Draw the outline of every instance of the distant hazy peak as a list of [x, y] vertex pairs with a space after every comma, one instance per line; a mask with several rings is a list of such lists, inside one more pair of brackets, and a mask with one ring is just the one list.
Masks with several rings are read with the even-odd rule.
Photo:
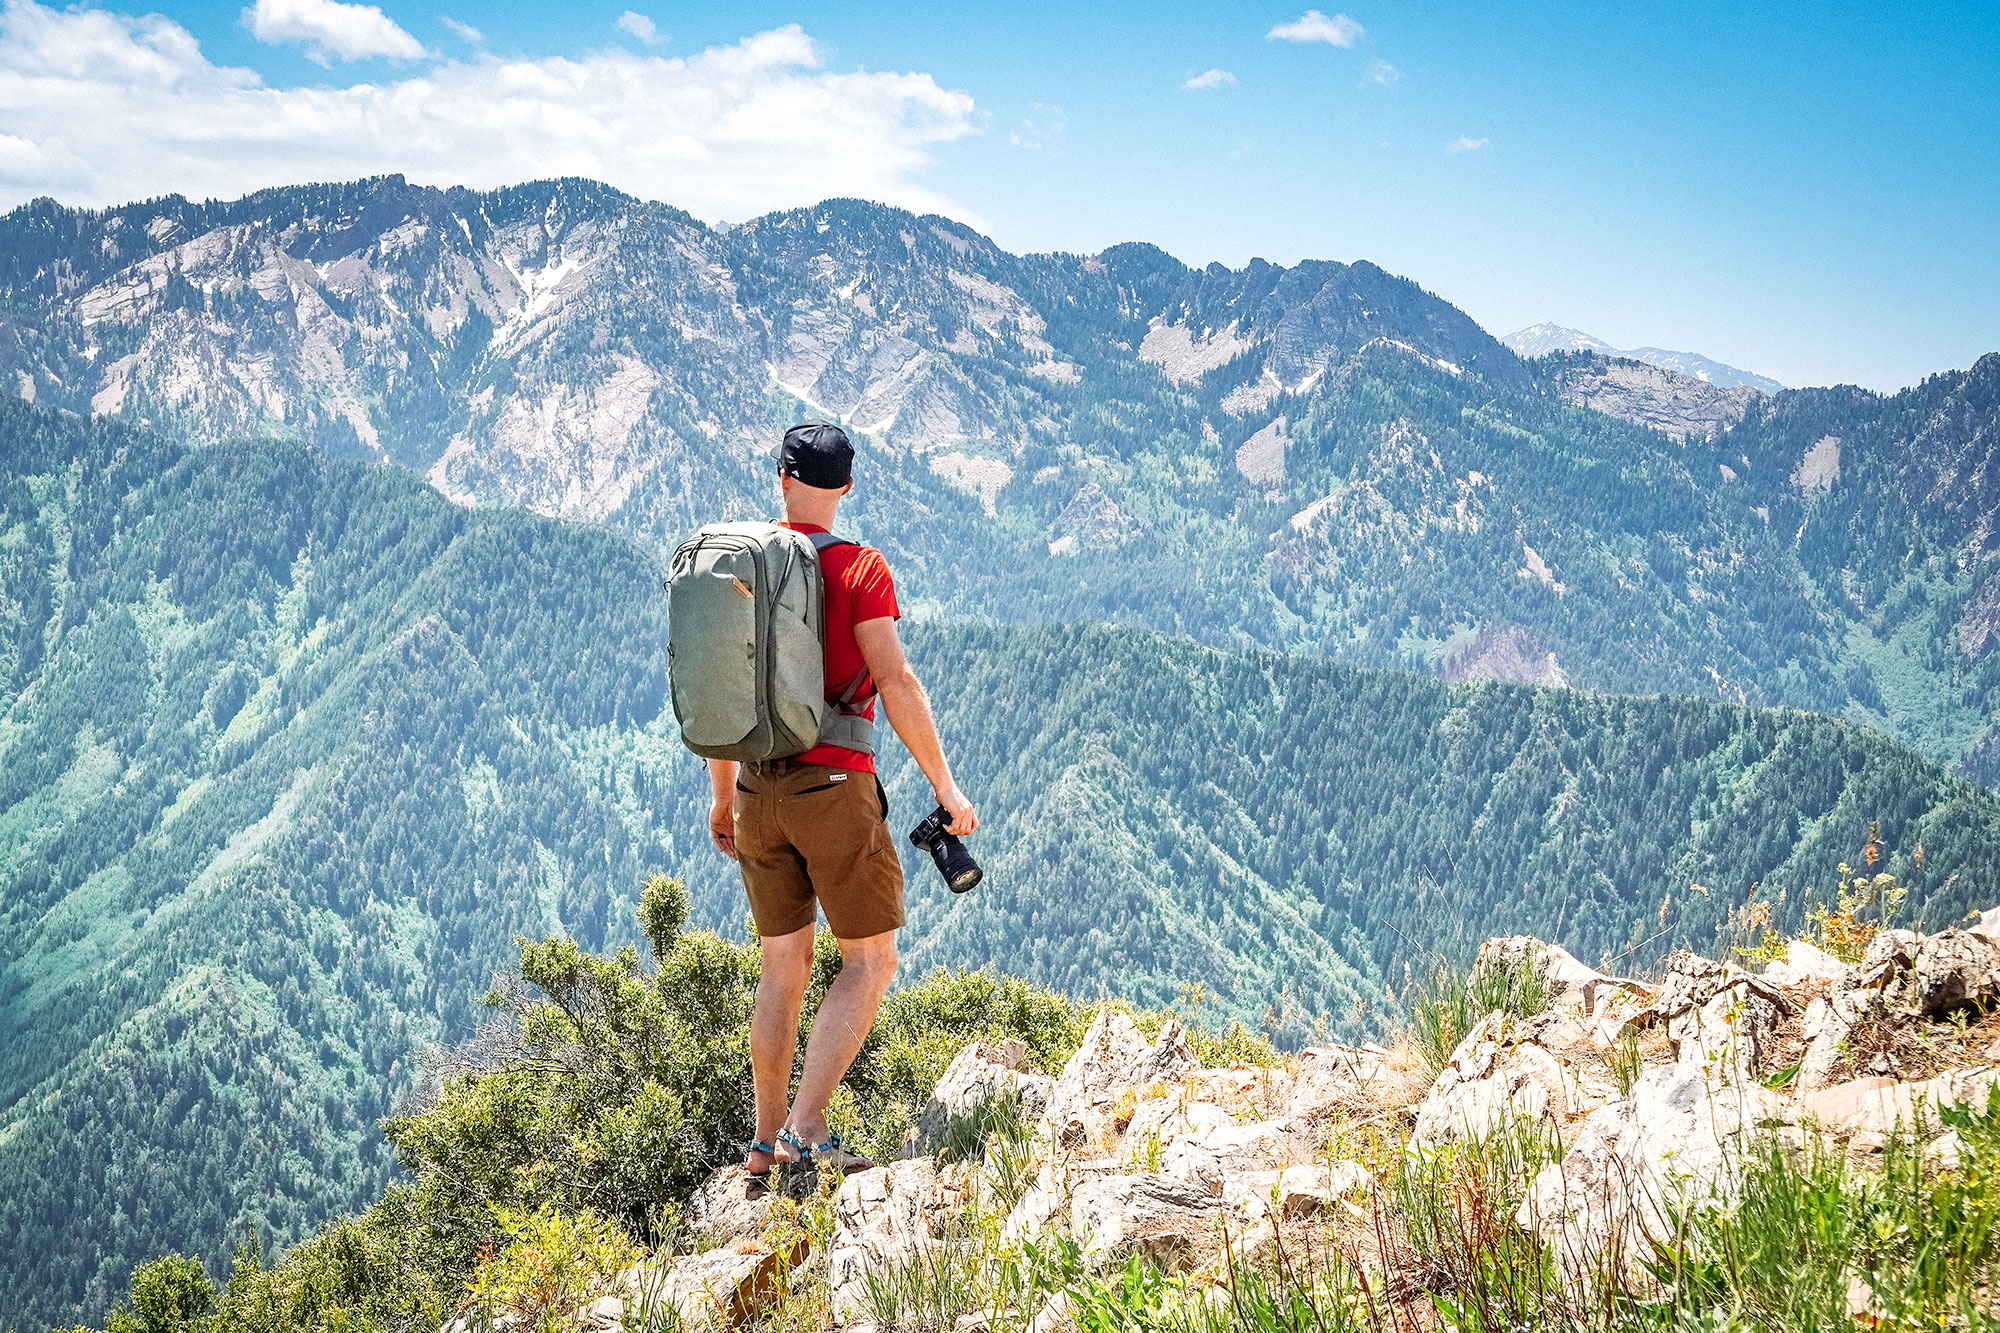
[[1501, 338], [1502, 343], [1522, 357], [1533, 358], [1560, 351], [1582, 351], [1634, 360], [1709, 382], [1719, 388], [1747, 387], [1774, 394], [1788, 387], [1771, 378], [1721, 363], [1700, 354], [1649, 347], [1622, 350], [1584, 332], [1552, 323], [1537, 323]]
[[1587, 351], [1610, 355], [1623, 355], [1619, 351], [1601, 340], [1575, 329], [1545, 322], [1532, 325], [1505, 336], [1500, 340], [1518, 355], [1529, 358], [1538, 357], [1561, 351]]

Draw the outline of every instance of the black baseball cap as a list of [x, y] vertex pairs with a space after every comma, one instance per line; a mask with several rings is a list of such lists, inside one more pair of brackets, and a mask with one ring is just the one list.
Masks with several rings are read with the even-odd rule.
[[821, 489], [840, 489], [851, 481], [854, 449], [841, 427], [827, 423], [809, 422], [796, 425], [788, 430], [773, 455], [779, 462], [781, 472], [797, 479], [805, 485]]

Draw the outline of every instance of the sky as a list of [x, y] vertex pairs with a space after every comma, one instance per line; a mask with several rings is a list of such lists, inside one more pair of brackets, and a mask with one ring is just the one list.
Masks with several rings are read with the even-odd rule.
[[1369, 259], [1453, 301], [1496, 335], [1548, 320], [1627, 346], [1692, 350], [1794, 385], [1854, 383], [1886, 392], [2000, 349], [2000, 5], [1588, 4], [1175, 4], [659, 3], [275, 0], [54, 5], [0, 0], [0, 207], [43, 195], [94, 207], [166, 193], [228, 198], [269, 185], [399, 172], [426, 184], [489, 187], [558, 174], [588, 175], [719, 223], [844, 195], [958, 217], [1012, 250], [1095, 252], [1122, 241], [1151, 241], [1190, 264]]

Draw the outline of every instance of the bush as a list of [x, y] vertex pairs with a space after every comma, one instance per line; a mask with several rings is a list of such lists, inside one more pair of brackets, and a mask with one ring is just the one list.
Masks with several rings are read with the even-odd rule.
[[208, 1312], [216, 1294], [200, 1259], [173, 1254], [146, 1263], [133, 1272], [129, 1304], [113, 1310], [108, 1323], [109, 1333], [174, 1333]]
[[512, 1315], [521, 1327], [552, 1333], [570, 1326], [593, 1299], [608, 1292], [617, 1277], [645, 1254], [617, 1224], [588, 1210], [570, 1217], [545, 1204], [528, 1214], [496, 1207], [495, 1220], [511, 1240], [503, 1250], [483, 1256], [468, 1285], [468, 1303], [486, 1321]]

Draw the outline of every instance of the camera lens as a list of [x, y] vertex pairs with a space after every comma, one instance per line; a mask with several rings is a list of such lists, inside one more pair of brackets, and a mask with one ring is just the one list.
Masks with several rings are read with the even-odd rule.
[[937, 867], [950, 889], [955, 893], [964, 893], [977, 886], [983, 878], [983, 872], [959, 838], [949, 834], [942, 834], [928, 848]]

